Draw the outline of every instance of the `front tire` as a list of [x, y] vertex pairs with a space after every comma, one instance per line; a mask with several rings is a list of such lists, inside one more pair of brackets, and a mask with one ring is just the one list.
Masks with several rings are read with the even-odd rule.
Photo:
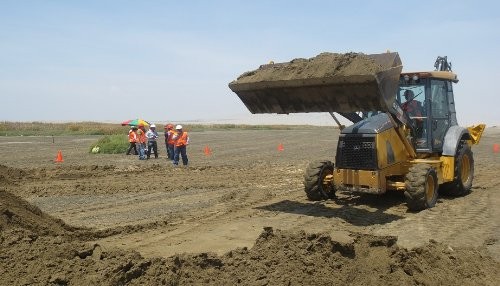
[[473, 179], [474, 175], [474, 163], [473, 154], [469, 145], [465, 141], [461, 141], [458, 147], [455, 157], [454, 176], [454, 180], [450, 182], [442, 184], [440, 190], [443, 194], [457, 197], [466, 195], [470, 193], [472, 186]]
[[324, 182], [325, 177], [328, 175], [333, 175], [334, 166], [331, 161], [326, 160], [322, 161], [315, 161], [310, 163], [307, 168], [304, 177], [304, 189], [308, 199], [313, 201], [317, 201], [325, 199], [329, 199], [335, 197], [335, 190], [333, 182]]
[[438, 196], [438, 183], [436, 170], [428, 164], [416, 164], [410, 168], [405, 180], [406, 188], [405, 195], [407, 204], [409, 209], [415, 211], [419, 211], [424, 209], [431, 208], [436, 204]]

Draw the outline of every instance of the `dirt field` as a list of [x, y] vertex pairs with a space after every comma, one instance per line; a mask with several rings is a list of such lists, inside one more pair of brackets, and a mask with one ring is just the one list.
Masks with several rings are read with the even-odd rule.
[[[493, 153], [493, 143], [500, 144], [500, 128], [489, 128], [478, 146], [473, 147], [476, 174], [471, 195], [459, 198], [441, 197], [434, 208], [417, 213], [409, 212], [400, 193], [390, 193], [380, 196], [339, 193], [336, 200], [316, 202], [306, 200], [302, 184], [304, 169], [311, 160], [334, 159], [338, 130], [313, 128], [309, 130], [279, 131], [218, 131], [190, 133], [192, 144], [187, 148], [191, 166], [174, 168], [166, 158], [164, 149], [160, 148], [160, 158], [140, 162], [136, 156], [93, 154], [87, 153], [89, 146], [99, 137], [0, 137], [0, 285], [171, 285], [342, 285], [500, 285], [500, 175], [500, 153]], [[53, 163], [58, 150], [62, 151], [64, 163]], [[212, 155], [206, 156], [203, 151], [205, 145], [212, 149]], [[284, 150], [278, 151], [278, 144], [283, 144]]]

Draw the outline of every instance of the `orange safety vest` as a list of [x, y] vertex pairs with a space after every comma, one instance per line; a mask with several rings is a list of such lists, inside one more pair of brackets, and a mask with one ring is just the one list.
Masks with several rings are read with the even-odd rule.
[[177, 136], [177, 132], [173, 130], [169, 130], [168, 132], [167, 130], [167, 144], [172, 145], [176, 144], [175, 143], [175, 140], [173, 138], [176, 134]]
[[131, 130], [128, 135], [129, 141], [130, 143], [135, 142], [137, 142], [137, 135], [135, 131]]
[[179, 146], [178, 147], [187, 145], [188, 140], [188, 136], [187, 132], [182, 132], [177, 138], [175, 142], [175, 146]]
[[145, 132], [142, 131], [140, 135], [139, 133], [138, 136], [137, 142], [140, 143], [146, 143], [146, 139], [147, 141], [146, 137]]
[[420, 105], [420, 103], [415, 100], [412, 100], [403, 104], [403, 110], [407, 112], [408, 112], [409, 116], [414, 117], [421, 117], [422, 115]]

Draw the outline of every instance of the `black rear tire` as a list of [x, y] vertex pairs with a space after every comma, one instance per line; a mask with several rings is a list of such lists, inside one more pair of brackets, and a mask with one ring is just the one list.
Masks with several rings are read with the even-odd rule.
[[315, 161], [310, 163], [307, 168], [304, 177], [304, 189], [308, 199], [314, 201], [324, 200], [336, 197], [335, 196], [335, 190], [334, 186], [331, 182], [324, 184], [324, 178], [328, 175], [333, 174], [334, 166], [331, 161], [326, 160], [322, 161]]
[[465, 141], [461, 141], [459, 145], [455, 156], [454, 177], [453, 181], [442, 184], [440, 188], [440, 192], [445, 195], [458, 197], [466, 195], [470, 193], [472, 186], [474, 174], [474, 163], [473, 154], [469, 145]]
[[438, 183], [436, 170], [428, 164], [416, 164], [410, 168], [405, 180], [406, 188], [404, 195], [405, 195], [408, 208], [414, 211], [419, 211], [424, 209], [431, 208], [436, 204], [438, 196]]

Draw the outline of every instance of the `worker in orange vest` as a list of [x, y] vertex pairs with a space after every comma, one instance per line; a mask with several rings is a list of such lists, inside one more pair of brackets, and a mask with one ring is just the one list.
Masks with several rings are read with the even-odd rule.
[[140, 160], [144, 160], [146, 159], [145, 148], [147, 139], [145, 133], [142, 129], [138, 129], [140, 130], [137, 130], [137, 140], [139, 152], [139, 158]]
[[131, 126], [131, 128], [128, 135], [129, 143], [130, 144], [128, 149], [126, 153], [126, 155], [130, 155], [130, 153], [132, 150], [133, 148], [134, 152], [134, 156], [138, 154], [136, 145], [137, 139], [137, 130], [138, 130], [136, 126]]
[[174, 157], [174, 145], [175, 141], [174, 141], [173, 137], [176, 133], [172, 124], [167, 124], [165, 127], [165, 143], [166, 147], [168, 160], [169, 159], [173, 161]]
[[188, 159], [186, 151], [186, 148], [189, 143], [189, 137], [187, 132], [183, 131], [183, 127], [181, 125], [177, 125], [175, 129], [176, 129], [176, 133], [173, 137], [175, 147], [174, 150], [174, 159], [173, 164], [177, 166], [179, 162], [179, 155], [182, 157], [183, 165], [186, 166], [188, 165]]
[[[143, 125], [142, 123], [138, 125], [138, 130], [141, 130], [144, 134], [145, 135], [147, 131], [146, 130], [144, 124]], [[146, 155], [148, 149], [147, 142], [147, 136], [146, 139], [146, 143], [144, 147], [144, 151]]]

